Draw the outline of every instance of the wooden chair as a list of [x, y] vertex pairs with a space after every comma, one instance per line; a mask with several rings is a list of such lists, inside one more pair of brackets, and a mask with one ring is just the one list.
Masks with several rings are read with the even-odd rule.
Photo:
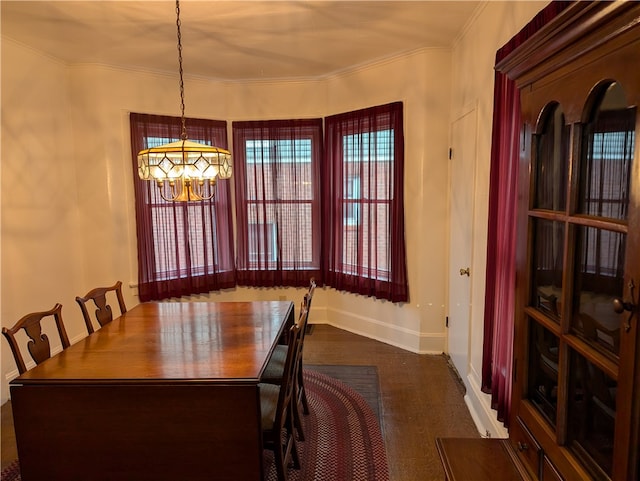
[[98, 287], [91, 290], [83, 297], [76, 297], [76, 301], [80, 307], [87, 327], [88, 335], [94, 332], [93, 322], [87, 308], [86, 303], [92, 300], [96, 307], [95, 313], [95, 317], [101, 327], [113, 320], [113, 312], [111, 307], [107, 302], [107, 293], [114, 292], [116, 296], [120, 311], [120, 314], [124, 314], [127, 310], [122, 293], [122, 282], [118, 281], [113, 286], [107, 287]]
[[51, 346], [47, 335], [42, 333], [42, 324], [46, 317], [53, 317], [57, 328], [63, 349], [68, 348], [70, 344], [62, 319], [62, 305], [57, 303], [51, 310], [47, 311], [30, 313], [21, 318], [13, 327], [9, 328], [3, 327], [2, 333], [8, 341], [20, 374], [26, 373], [27, 368], [16, 338], [16, 335], [22, 328], [28, 337], [27, 348], [33, 360], [37, 365], [51, 357]]
[[314, 277], [310, 278], [310, 283], [307, 294], [309, 297], [309, 301], [308, 308], [310, 311], [311, 306], [311, 302], [316, 286], [316, 282]]
[[259, 387], [261, 407], [261, 422], [264, 448], [273, 450], [278, 481], [284, 481], [288, 480], [288, 466], [292, 462], [295, 469], [300, 469], [300, 462], [294, 434], [293, 405], [295, 401], [295, 387], [296, 357], [299, 350], [300, 329], [299, 325], [293, 325], [289, 332], [291, 341], [287, 347], [287, 353], [282, 377], [278, 384], [260, 383]]
[[306, 391], [304, 387], [303, 368], [303, 352], [302, 354], [305, 336], [307, 332], [308, 322], [308, 318], [316, 285], [315, 279], [312, 277], [310, 280], [310, 285], [308, 291], [303, 300], [305, 306], [307, 311], [306, 317], [304, 323], [304, 328], [301, 333], [300, 348], [300, 352], [298, 356], [298, 359], [297, 386], [298, 404], [302, 404], [304, 414], [308, 416], [309, 412], [308, 400], [306, 395]]
[[[301, 305], [300, 314], [296, 324], [299, 328], [298, 340], [299, 344], [298, 351], [296, 355], [296, 366], [294, 383], [295, 387], [295, 401], [293, 408], [294, 420], [299, 439], [303, 441], [305, 440], [299, 406], [302, 405], [304, 414], [309, 414], [308, 402], [304, 385], [303, 370], [303, 344], [308, 322], [309, 310], [311, 303], [313, 291], [305, 293], [303, 301]], [[268, 383], [278, 385], [282, 379], [285, 366], [286, 357], [289, 345], [277, 345], [263, 373], [261, 380], [264, 383]]]
[[619, 352], [620, 338], [620, 328], [611, 329], [606, 327], [590, 315], [583, 312], [579, 312], [579, 317], [582, 322], [583, 332], [586, 337], [595, 344], [599, 344], [603, 346], [608, 350], [617, 353]]

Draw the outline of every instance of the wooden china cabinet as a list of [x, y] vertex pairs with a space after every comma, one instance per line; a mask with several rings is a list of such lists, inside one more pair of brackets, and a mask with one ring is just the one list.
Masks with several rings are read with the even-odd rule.
[[521, 93], [522, 118], [518, 218], [517, 289], [512, 403], [509, 440], [518, 460], [534, 480], [601, 480], [628, 481], [640, 479], [640, 319], [640, 142], [640, 2], [576, 2], [507, 57], [496, 67], [515, 81]]

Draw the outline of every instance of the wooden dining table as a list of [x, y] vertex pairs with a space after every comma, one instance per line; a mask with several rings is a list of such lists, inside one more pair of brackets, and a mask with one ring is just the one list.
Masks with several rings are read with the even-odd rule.
[[136, 481], [263, 480], [264, 472], [259, 386], [261, 375], [285, 328], [294, 322], [294, 305], [287, 301], [258, 301], [254, 302], [159, 302], [141, 303], [92, 334], [13, 380], [10, 385], [17, 446], [23, 481]]

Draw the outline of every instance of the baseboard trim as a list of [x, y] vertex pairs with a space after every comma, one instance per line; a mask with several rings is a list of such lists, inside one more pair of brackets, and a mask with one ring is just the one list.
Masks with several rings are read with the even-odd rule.
[[497, 412], [491, 408], [491, 395], [482, 392], [480, 385], [472, 374], [466, 375], [468, 389], [464, 399], [479, 432], [483, 437], [496, 438], [507, 438], [509, 435], [508, 431], [504, 426], [497, 418]]
[[331, 309], [326, 309], [324, 319], [315, 318], [312, 323], [325, 324], [397, 347], [418, 354], [441, 354], [445, 351], [446, 333], [424, 333], [404, 327], [385, 323], [373, 318], [356, 315], [350, 312]]

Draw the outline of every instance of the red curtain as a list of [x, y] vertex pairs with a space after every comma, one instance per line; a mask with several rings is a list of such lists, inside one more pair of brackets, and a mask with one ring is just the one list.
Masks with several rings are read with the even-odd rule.
[[337, 289], [396, 302], [407, 302], [408, 296], [405, 243], [403, 186], [404, 176], [403, 106], [400, 101], [389, 104], [332, 116], [325, 118], [325, 161], [323, 165], [322, 196], [322, 264], [325, 284]]
[[[520, 97], [514, 81], [496, 70], [495, 76], [489, 205], [486, 282], [482, 379], [482, 390], [492, 394], [492, 407], [498, 411], [498, 419], [508, 426], [511, 391], [514, 313], [515, 303], [515, 257], [517, 188], [520, 127]], [[552, 2], [540, 12], [515, 36], [496, 53], [496, 64], [503, 59], [573, 2]]]
[[235, 168], [234, 175], [236, 203], [237, 247], [237, 285], [264, 287], [281, 286], [308, 286], [310, 277], [315, 277], [317, 282], [321, 284], [320, 261], [320, 166], [322, 159], [322, 119], [301, 120], [250, 121], [233, 123], [233, 133]]
[[[158, 300], [208, 292], [236, 286], [229, 180], [217, 181], [214, 199], [200, 202], [170, 202], [163, 200], [155, 182], [141, 180], [138, 175], [137, 154], [141, 150], [181, 139], [181, 118], [131, 113], [130, 122], [134, 180], [138, 258], [138, 288], [141, 301]], [[206, 144], [227, 148], [226, 122], [197, 119], [186, 119], [189, 139]]]

